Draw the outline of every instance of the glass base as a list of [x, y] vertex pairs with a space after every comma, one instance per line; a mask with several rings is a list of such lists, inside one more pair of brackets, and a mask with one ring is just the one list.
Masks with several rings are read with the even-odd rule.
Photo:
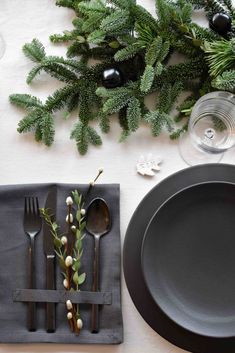
[[0, 60], [2, 58], [5, 52], [6, 47], [5, 42], [2, 36], [0, 34]]
[[178, 144], [180, 154], [183, 160], [190, 166], [202, 164], [213, 163], [219, 163], [223, 157], [224, 153], [221, 153], [215, 154], [204, 151], [198, 147], [194, 144], [193, 145], [192, 139], [189, 134], [189, 133], [186, 132], [185, 134], [181, 135], [179, 142], [179, 146]]

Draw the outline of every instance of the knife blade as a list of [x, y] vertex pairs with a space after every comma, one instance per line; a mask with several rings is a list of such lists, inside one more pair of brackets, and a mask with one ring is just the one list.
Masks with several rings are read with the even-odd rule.
[[[52, 235], [50, 227], [44, 220], [43, 227], [43, 245], [44, 251], [46, 258], [46, 289], [51, 290], [55, 290], [55, 263], [54, 240]], [[56, 218], [56, 211], [57, 189], [55, 185], [50, 188], [48, 193], [47, 198], [45, 205], [45, 208], [49, 210], [51, 217], [52, 222], [54, 222]], [[46, 303], [46, 328], [47, 332], [55, 332], [55, 303]]]

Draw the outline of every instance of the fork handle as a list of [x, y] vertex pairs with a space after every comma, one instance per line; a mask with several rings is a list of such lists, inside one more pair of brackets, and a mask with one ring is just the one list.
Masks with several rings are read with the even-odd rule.
[[[35, 240], [33, 236], [31, 238], [30, 236], [29, 256], [29, 288], [31, 289], [35, 289]], [[36, 331], [36, 303], [34, 302], [29, 302], [28, 305], [28, 330], [31, 331]]]

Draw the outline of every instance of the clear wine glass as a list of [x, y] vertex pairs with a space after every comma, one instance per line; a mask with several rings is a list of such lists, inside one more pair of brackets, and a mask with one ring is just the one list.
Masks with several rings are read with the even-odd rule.
[[0, 35], [0, 59], [1, 59], [5, 52], [5, 46], [6, 48], [5, 42], [1, 34]]
[[224, 152], [231, 148], [235, 145], [235, 95], [229, 92], [221, 91], [216, 91], [205, 95], [198, 100], [193, 108], [189, 121], [188, 132], [182, 135], [179, 142], [179, 147], [180, 155], [188, 165], [194, 165], [206, 163], [214, 163], [218, 162], [222, 159]]

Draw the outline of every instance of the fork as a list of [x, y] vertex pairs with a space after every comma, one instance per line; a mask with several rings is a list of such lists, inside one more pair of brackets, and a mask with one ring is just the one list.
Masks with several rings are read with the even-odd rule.
[[[39, 209], [38, 198], [36, 197], [25, 197], [24, 218], [24, 229], [25, 233], [29, 238], [30, 242], [29, 249], [29, 289], [35, 289], [35, 239], [37, 235], [41, 230], [42, 222]], [[28, 331], [36, 331], [36, 302], [28, 302]]]

